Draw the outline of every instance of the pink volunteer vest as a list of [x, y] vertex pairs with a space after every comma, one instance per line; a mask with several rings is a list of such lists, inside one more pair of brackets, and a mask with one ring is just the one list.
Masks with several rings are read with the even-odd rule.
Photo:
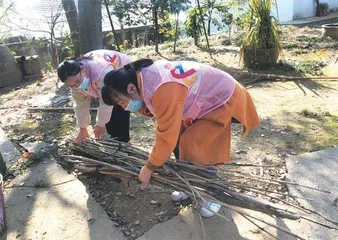
[[169, 82], [176, 82], [183, 85], [188, 88], [188, 95], [184, 106], [183, 115], [183, 119], [190, 118], [194, 120], [202, 117], [206, 114], [226, 103], [232, 95], [235, 88], [235, 79], [227, 73], [207, 65], [195, 62], [183, 61], [172, 62], [164, 60], [154, 61], [154, 64], [141, 70], [141, 80], [145, 104], [153, 115], [152, 98], [156, 90], [163, 84]]
[[86, 53], [85, 56], [92, 56], [92, 59], [86, 60], [82, 60], [81, 63], [85, 68], [88, 76], [90, 79], [90, 87], [86, 90], [79, 90], [80, 93], [94, 98], [99, 98], [99, 94], [98, 91], [103, 87], [103, 81], [99, 81], [99, 78], [102, 72], [107, 66], [112, 65], [114, 69], [118, 69], [131, 62], [130, 58], [127, 56], [118, 52], [113, 51], [109, 50], [97, 50]]

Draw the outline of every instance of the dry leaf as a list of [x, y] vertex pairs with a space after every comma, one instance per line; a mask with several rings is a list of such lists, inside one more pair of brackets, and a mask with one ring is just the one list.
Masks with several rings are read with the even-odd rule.
[[93, 218], [93, 217], [92, 213], [88, 210], [87, 211], [87, 221], [91, 221]]
[[22, 154], [22, 158], [26, 159], [27, 158], [28, 158], [33, 154], [30, 152], [26, 152]]

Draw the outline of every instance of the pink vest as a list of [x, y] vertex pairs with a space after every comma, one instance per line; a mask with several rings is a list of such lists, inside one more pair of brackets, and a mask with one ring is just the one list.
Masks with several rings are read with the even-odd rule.
[[188, 90], [188, 95], [184, 106], [183, 115], [183, 119], [190, 118], [194, 120], [202, 117], [206, 114], [226, 103], [232, 95], [235, 88], [235, 79], [227, 73], [207, 65], [201, 64], [196, 62], [180, 61], [172, 62], [165, 60], [154, 61], [154, 64], [141, 70], [141, 80], [144, 99], [146, 106], [153, 115], [152, 98], [156, 90], [163, 84], [169, 82], [176, 82], [185, 86]]
[[90, 87], [86, 90], [79, 90], [80, 93], [90, 97], [96, 98], [100, 98], [99, 92], [103, 85], [103, 79], [100, 80], [100, 76], [103, 71], [107, 66], [112, 65], [114, 69], [118, 69], [131, 62], [130, 58], [126, 55], [115, 51], [109, 50], [95, 50], [85, 54], [85, 57], [92, 56], [92, 59], [86, 60], [82, 60], [81, 63], [84, 67], [90, 80]]

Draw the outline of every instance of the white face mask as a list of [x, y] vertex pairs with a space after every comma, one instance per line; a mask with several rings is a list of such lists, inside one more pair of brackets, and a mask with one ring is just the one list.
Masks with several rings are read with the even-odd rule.
[[85, 77], [83, 81], [79, 86], [78, 88], [77, 86], [77, 90], [88, 90], [90, 82], [90, 79], [87, 77]]

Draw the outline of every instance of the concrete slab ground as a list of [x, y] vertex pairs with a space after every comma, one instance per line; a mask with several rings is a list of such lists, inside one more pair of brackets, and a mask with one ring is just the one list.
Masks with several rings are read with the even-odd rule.
[[[288, 173], [288, 180], [307, 186], [331, 191], [331, 194], [321, 192], [299, 187], [293, 185], [289, 185], [289, 189], [292, 194], [311, 199], [314, 201], [303, 200], [299, 200], [300, 204], [319, 213], [324, 216], [338, 223], [338, 175], [337, 177], [338, 169], [338, 148], [331, 148], [324, 150], [300, 155], [288, 158], [286, 162]], [[304, 226], [302, 231], [306, 232], [308, 230], [309, 239], [338, 239], [338, 232], [315, 226]], [[322, 218], [316, 217], [318, 221], [325, 223]]]
[[10, 163], [20, 158], [21, 156], [21, 155], [17, 149], [14, 146], [11, 141], [7, 139], [5, 132], [0, 128], [0, 152], [3, 158], [3, 159], [7, 165], [8, 165], [12, 164]]
[[[8, 229], [6, 233], [1, 239], [21, 239], [25, 240], [32, 239], [63, 239], [79, 239], [83, 240], [90, 239], [107, 239], [121, 240], [126, 238], [116, 228], [105, 212], [93, 198], [88, 194], [84, 185], [73, 175], [68, 173], [57, 164], [55, 159], [46, 158], [43, 162], [17, 177], [13, 181], [14, 185], [22, 187], [6, 189], [5, 194]], [[313, 199], [313, 201], [300, 201], [301, 204], [320, 213], [330, 219], [338, 222], [338, 180], [337, 176], [338, 164], [338, 148], [332, 148], [327, 150], [291, 157], [286, 160], [288, 172], [288, 180], [309, 186], [332, 190], [331, 195], [312, 190], [302, 189], [292, 185], [289, 186], [291, 192], [296, 195]], [[254, 222], [269, 232], [271, 236], [263, 232], [256, 226], [238, 214], [226, 209], [222, 209], [223, 213], [227, 216], [227, 220], [217, 217], [203, 219], [206, 235], [205, 239], [216, 240], [224, 239], [231, 240], [243, 239], [262, 240], [278, 239], [283, 240], [295, 240], [296, 238], [259, 222]], [[164, 223], [156, 225], [137, 240], [195, 240], [204, 239], [202, 227], [199, 216], [191, 209], [186, 209], [177, 216]], [[304, 220], [295, 221], [278, 219], [250, 211], [248, 212], [267, 221], [289, 230], [307, 239], [325, 240], [338, 239], [338, 231], [329, 230]], [[312, 215], [319, 222], [325, 222], [322, 218]]]
[[305, 25], [310, 24], [327, 21], [337, 19], [337, 23], [338, 21], [338, 12], [333, 12], [335, 13], [331, 13], [326, 16], [320, 17], [312, 17], [296, 20], [289, 21], [283, 22], [280, 23], [283, 25]]
[[[8, 229], [5, 235], [0, 239], [20, 239], [25, 240], [32, 239], [51, 239], [55, 240], [70, 239], [79, 239], [83, 240], [90, 239], [112, 239], [121, 240], [125, 239], [121, 232], [116, 229], [106, 213], [94, 199], [87, 193], [84, 185], [73, 175], [68, 173], [58, 165], [54, 159], [46, 159], [45, 165], [41, 163], [13, 180], [16, 185], [24, 184], [19, 188], [6, 189], [5, 194], [5, 201], [8, 224]], [[88, 221], [88, 218], [93, 220]]]
[[[338, 148], [333, 148], [322, 151], [315, 152], [291, 157], [287, 159], [288, 178], [287, 180], [308, 186], [332, 190], [331, 194], [322, 193], [317, 191], [300, 188], [293, 185], [289, 185], [291, 193], [297, 196], [301, 196], [313, 199], [313, 201], [300, 201], [301, 204], [310, 209], [315, 210], [330, 219], [334, 221], [338, 222], [338, 181], [337, 173], [338, 169]], [[225, 211], [229, 221], [224, 220], [217, 217], [203, 220], [205, 227], [206, 235], [206, 239], [213, 240], [227, 239], [228, 240], [236, 239], [265, 240], [269, 239], [290, 240], [296, 240], [296, 238], [259, 222], [254, 222], [272, 234], [271, 236], [259, 230], [258, 227], [234, 212], [222, 209]], [[137, 240], [175, 240], [204, 239], [202, 229], [198, 215], [194, 211], [188, 210], [183, 212], [178, 216], [164, 223], [156, 225], [141, 237]], [[293, 232], [306, 239], [321, 240], [338, 239], [338, 231], [325, 228], [305, 220], [299, 220], [295, 221], [275, 218], [251, 211], [247, 211], [251, 214]], [[320, 217], [312, 215], [310, 216], [321, 223], [328, 223]]]

